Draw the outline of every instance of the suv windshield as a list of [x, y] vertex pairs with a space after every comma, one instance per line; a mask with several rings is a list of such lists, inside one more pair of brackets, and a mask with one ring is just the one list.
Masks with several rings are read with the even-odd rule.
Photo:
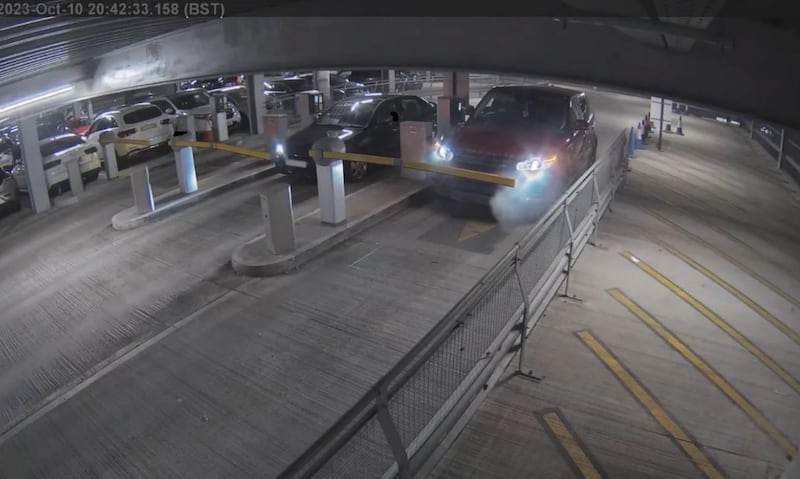
[[568, 98], [560, 96], [544, 94], [540, 92], [531, 90], [505, 90], [501, 89], [489, 92], [480, 102], [471, 118], [469, 123], [508, 125], [527, 125], [551, 129], [561, 129], [566, 126], [568, 117]]
[[202, 93], [194, 93], [190, 94], [184, 94], [173, 97], [173, 102], [178, 109], [185, 110], [192, 109], [203, 106], [209, 105], [210, 101], [208, 96]]
[[369, 98], [365, 99], [351, 99], [339, 102], [323, 113], [316, 123], [320, 125], [337, 125], [355, 127], [363, 127], [368, 124], [378, 103], [375, 98]]

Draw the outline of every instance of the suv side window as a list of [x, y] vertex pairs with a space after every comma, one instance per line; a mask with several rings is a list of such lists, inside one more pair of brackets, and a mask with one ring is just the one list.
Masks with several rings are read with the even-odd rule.
[[378, 125], [379, 124], [390, 121], [393, 117], [392, 113], [395, 112], [399, 115], [401, 110], [400, 106], [397, 100], [392, 99], [384, 102], [376, 109], [374, 116], [374, 124]]

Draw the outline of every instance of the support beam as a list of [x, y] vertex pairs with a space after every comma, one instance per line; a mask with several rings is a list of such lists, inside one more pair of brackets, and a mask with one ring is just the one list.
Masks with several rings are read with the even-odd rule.
[[50, 200], [43, 162], [39, 146], [38, 131], [35, 118], [30, 117], [20, 120], [19, 127], [22, 159], [25, 166], [25, 174], [28, 192], [34, 213], [41, 213], [50, 209], [52, 205]]
[[388, 78], [387, 77], [388, 83], [388, 91], [387, 93], [391, 94], [396, 92], [397, 90], [396, 79], [395, 74], [395, 70], [391, 69], [389, 69], [387, 74]]
[[246, 76], [246, 84], [248, 91], [248, 113], [250, 134], [259, 135], [264, 133], [264, 128], [262, 120], [266, 113], [265, 97], [263, 93], [264, 89], [264, 74], [251, 74]]
[[450, 97], [462, 98], [468, 101], [469, 99], [469, 73], [465, 72], [445, 72], [443, 75], [443, 96]]

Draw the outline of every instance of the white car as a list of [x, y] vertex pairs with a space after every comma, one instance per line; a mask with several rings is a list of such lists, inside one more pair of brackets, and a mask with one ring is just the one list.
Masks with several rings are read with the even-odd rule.
[[[211, 128], [211, 114], [214, 113], [214, 102], [212, 96], [203, 89], [195, 88], [181, 91], [167, 98], [174, 107], [177, 114], [187, 114], [195, 116], [195, 131], [199, 133], [208, 132]], [[209, 121], [202, 121], [202, 118], [207, 118]]]
[[[88, 142], [82, 137], [72, 134], [63, 134], [39, 141], [39, 145], [48, 189], [51, 195], [56, 195], [69, 189], [69, 179], [65, 162], [70, 161], [78, 161], [83, 179], [87, 182], [96, 180], [101, 170], [101, 163], [98, 145]], [[25, 166], [23, 162], [18, 162], [11, 171], [19, 191], [27, 192], [28, 188], [25, 173]]]
[[148, 145], [132, 145], [116, 143], [115, 147], [119, 167], [123, 168], [130, 165], [132, 156], [139, 154], [147, 150], [167, 145], [174, 133], [171, 119], [158, 107], [150, 103], [141, 103], [102, 113], [96, 117], [86, 134], [89, 142], [99, 144], [100, 135], [105, 132], [112, 132], [119, 138], [145, 140]]

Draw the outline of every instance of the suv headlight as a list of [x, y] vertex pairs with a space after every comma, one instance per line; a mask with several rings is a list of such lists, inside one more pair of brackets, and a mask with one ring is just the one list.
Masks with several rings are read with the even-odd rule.
[[283, 144], [281, 143], [276, 143], [274, 146], [274, 151], [273, 149], [274, 154], [276, 157], [280, 157], [282, 158], [286, 156], [285, 152], [285, 148]]
[[553, 154], [548, 156], [532, 156], [528, 159], [517, 163], [516, 168], [519, 171], [538, 171], [549, 168], [557, 161], [557, 155]]

